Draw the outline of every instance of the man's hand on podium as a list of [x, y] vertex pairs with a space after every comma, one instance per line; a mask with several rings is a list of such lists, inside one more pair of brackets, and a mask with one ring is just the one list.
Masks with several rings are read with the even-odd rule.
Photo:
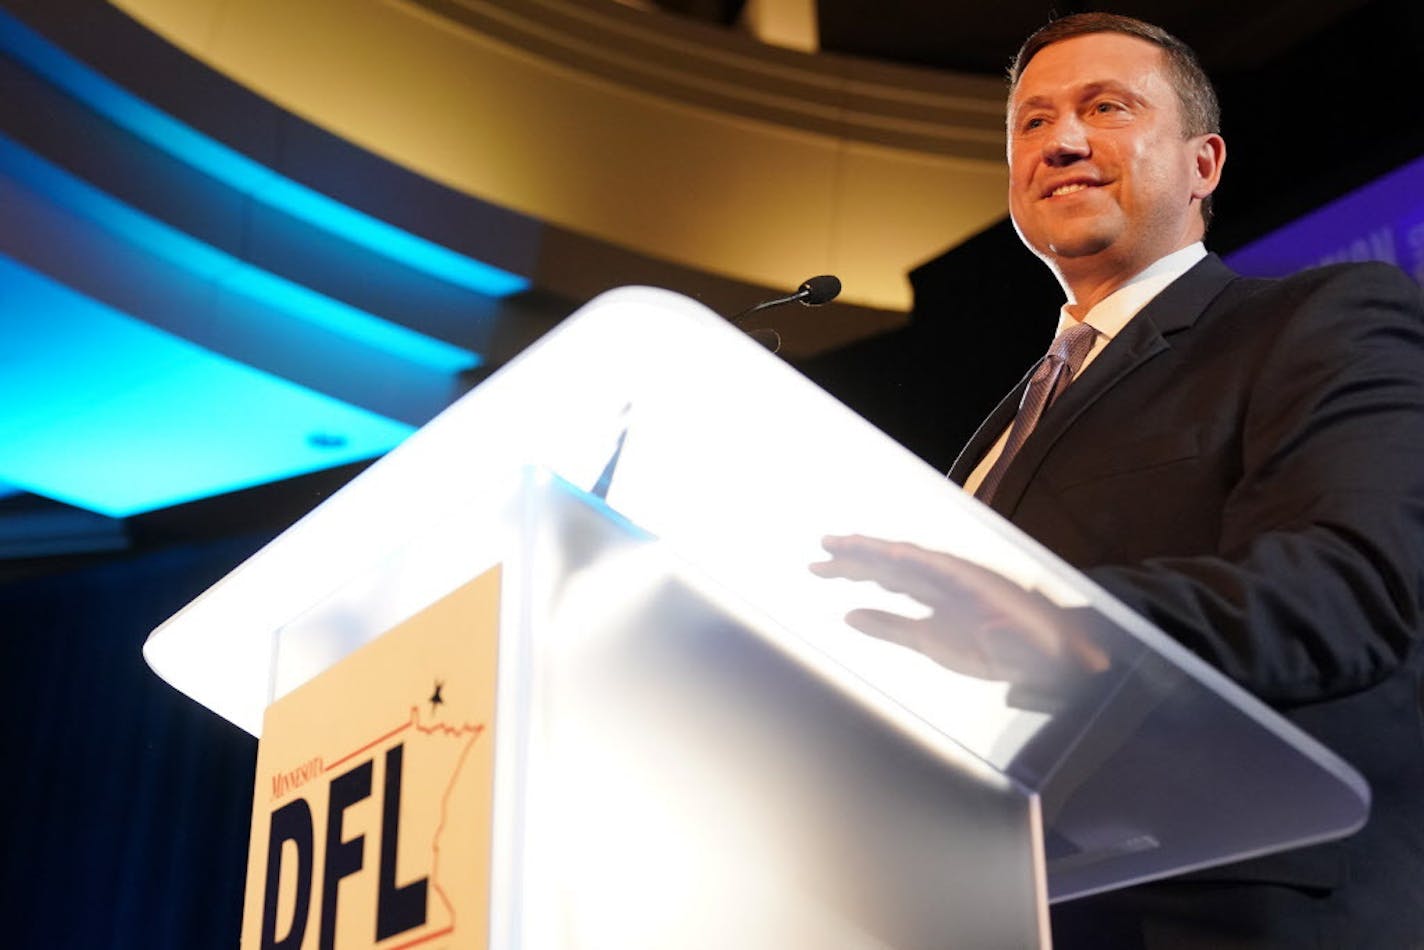
[[822, 577], [874, 582], [888, 590], [911, 597], [928, 607], [928, 616], [912, 618], [882, 610], [865, 608], [850, 611], [845, 618], [849, 625], [870, 636], [914, 649], [950, 670], [976, 678], [1008, 682], [1032, 693], [1045, 688], [1051, 692], [1109, 667], [1109, 656], [1095, 644], [1090, 628], [1092, 611], [1065, 609], [986, 568], [950, 554], [926, 549], [913, 544], [852, 535], [825, 537], [821, 543], [831, 558], [810, 565], [812, 572]]

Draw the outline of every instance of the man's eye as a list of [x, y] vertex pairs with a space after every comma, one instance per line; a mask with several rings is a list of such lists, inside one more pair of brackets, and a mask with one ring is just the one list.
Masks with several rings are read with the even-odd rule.
[[1023, 129], [1026, 131], [1030, 131], [1041, 127], [1045, 124], [1045, 120], [1041, 117], [1033, 117], [1026, 120], [1023, 124]]
[[1110, 101], [1099, 101], [1093, 105], [1093, 111], [1098, 114], [1109, 114], [1122, 111], [1123, 107], [1118, 103]]

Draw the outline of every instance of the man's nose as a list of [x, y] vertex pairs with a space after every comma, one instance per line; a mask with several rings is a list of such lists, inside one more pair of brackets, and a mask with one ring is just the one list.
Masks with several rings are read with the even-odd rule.
[[1091, 150], [1085, 128], [1074, 118], [1070, 117], [1053, 124], [1050, 135], [1044, 139], [1044, 159], [1050, 166], [1061, 167], [1089, 157]]

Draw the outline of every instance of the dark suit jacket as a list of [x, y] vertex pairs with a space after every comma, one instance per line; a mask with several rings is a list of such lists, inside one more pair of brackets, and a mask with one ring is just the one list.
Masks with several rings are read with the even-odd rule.
[[[1056, 947], [1424, 947], [1424, 619], [1424, 305], [1417, 285], [1385, 265], [1347, 265], [1313, 270], [1279, 282], [1241, 278], [1210, 255], [1148, 304], [1048, 410], [1001, 482], [992, 507], [1351, 762], [1373, 786], [1372, 815], [1364, 830], [1352, 838], [1054, 908]], [[1014, 414], [1022, 383], [981, 427], [949, 474], [961, 483]]]

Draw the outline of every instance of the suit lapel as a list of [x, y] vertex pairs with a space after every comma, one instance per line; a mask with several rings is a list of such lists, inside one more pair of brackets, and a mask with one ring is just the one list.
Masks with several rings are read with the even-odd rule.
[[948, 472], [948, 479], [962, 486], [980, 460], [998, 438], [1013, 421], [1029, 380], [1037, 364], [1034, 363], [1015, 386], [1000, 402], [976, 430], [957, 457]]
[[[1004, 516], [1011, 516], [1047, 453], [1078, 417], [1125, 376], [1170, 348], [1170, 336], [1189, 328], [1236, 275], [1213, 254], [1203, 259], [1150, 301], [1103, 350], [1042, 417], [1005, 474], [991, 505]], [[965, 464], [965, 455], [973, 459], [964, 470], [961, 482], [1011, 420], [1026, 381], [1022, 381], [1006, 401], [1010, 406], [1004, 418], [1005, 403], [1001, 403], [956, 462], [951, 476]]]

